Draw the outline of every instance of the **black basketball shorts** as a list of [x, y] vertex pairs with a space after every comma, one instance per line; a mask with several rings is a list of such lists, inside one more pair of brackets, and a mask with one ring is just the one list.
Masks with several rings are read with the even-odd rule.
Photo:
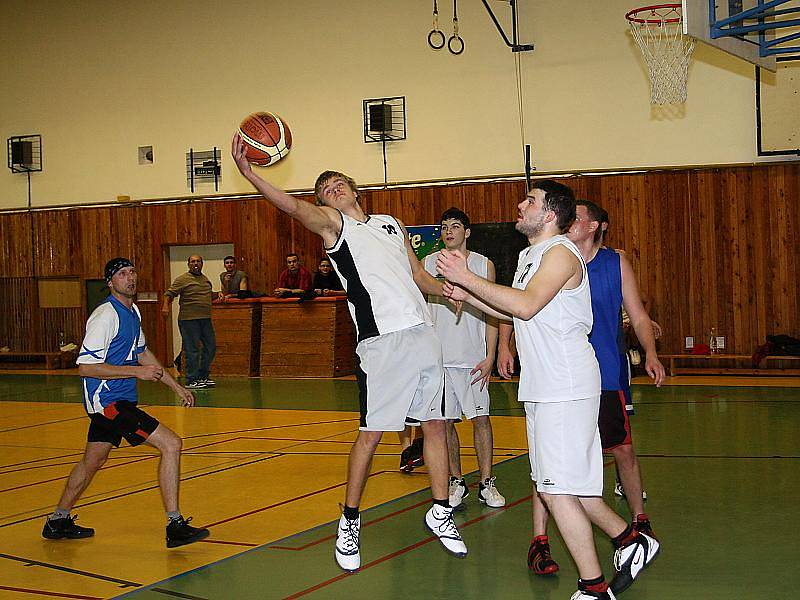
[[91, 422], [88, 433], [88, 442], [107, 442], [119, 448], [123, 436], [131, 446], [137, 446], [146, 441], [159, 425], [159, 421], [137, 407], [135, 403], [127, 401], [119, 401], [104, 408], [104, 412], [89, 415]]
[[603, 450], [610, 450], [618, 446], [632, 443], [631, 431], [629, 418], [626, 408], [626, 400], [623, 390], [603, 390], [601, 394], [598, 423], [601, 441]]

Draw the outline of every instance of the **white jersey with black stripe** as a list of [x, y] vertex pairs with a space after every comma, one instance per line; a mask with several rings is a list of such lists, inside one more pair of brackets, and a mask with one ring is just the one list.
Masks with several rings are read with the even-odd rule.
[[[454, 307], [447, 299], [437, 296], [430, 296], [428, 301], [436, 332], [442, 344], [444, 367], [472, 368], [486, 358], [486, 327], [485, 314], [478, 309], [465, 303], [460, 316], [457, 315]], [[467, 256], [467, 264], [470, 271], [484, 278], [488, 276], [488, 257], [471, 250]], [[436, 257], [438, 252], [424, 257], [424, 267], [430, 275], [437, 276]]]
[[432, 324], [424, 297], [414, 282], [405, 243], [403, 231], [395, 217], [387, 215], [369, 215], [363, 223], [340, 212], [342, 219], [342, 230], [335, 244], [326, 251], [347, 293], [349, 308], [356, 327], [358, 341], [422, 324]]

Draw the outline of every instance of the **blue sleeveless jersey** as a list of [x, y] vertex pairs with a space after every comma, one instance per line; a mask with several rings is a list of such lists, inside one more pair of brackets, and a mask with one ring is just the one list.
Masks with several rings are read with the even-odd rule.
[[[138, 308], [134, 303], [129, 309], [112, 295], [97, 307], [88, 320], [84, 339], [77, 364], [96, 364], [105, 363], [118, 366], [129, 366], [138, 365], [138, 355], [146, 350], [146, 341], [141, 326], [141, 318]], [[91, 377], [83, 377], [84, 405], [89, 414], [102, 413], [105, 407], [118, 401], [137, 402], [136, 377], [105, 380]]]
[[588, 339], [593, 348], [600, 367], [602, 390], [620, 390], [621, 355], [620, 344], [622, 297], [620, 257], [613, 249], [601, 248], [596, 255], [587, 265], [591, 294], [591, 301], [593, 317], [593, 327]]

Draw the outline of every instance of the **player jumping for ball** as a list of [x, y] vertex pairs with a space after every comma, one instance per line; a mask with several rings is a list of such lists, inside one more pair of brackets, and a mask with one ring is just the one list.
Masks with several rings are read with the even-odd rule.
[[360, 568], [360, 524], [359, 505], [375, 451], [384, 431], [403, 431], [407, 418], [421, 422], [425, 434], [424, 457], [430, 476], [433, 504], [425, 515], [424, 523], [439, 539], [446, 550], [457, 556], [466, 556], [467, 549], [453, 520], [448, 498], [448, 464], [444, 416], [441, 402], [443, 387], [443, 369], [441, 345], [433, 329], [423, 293], [442, 296], [444, 286], [423, 269], [413, 253], [404, 225], [391, 215], [366, 215], [359, 203], [359, 194], [354, 180], [337, 171], [324, 171], [315, 182], [316, 206], [287, 194], [255, 174], [247, 160], [245, 142], [237, 133], [232, 140], [232, 155], [241, 173], [270, 203], [321, 237], [328, 255], [347, 293], [349, 307], [357, 332], [358, 380], [360, 396], [360, 430], [349, 455], [345, 506], [338, 525], [335, 553], [336, 562], [346, 571], [354, 571]]

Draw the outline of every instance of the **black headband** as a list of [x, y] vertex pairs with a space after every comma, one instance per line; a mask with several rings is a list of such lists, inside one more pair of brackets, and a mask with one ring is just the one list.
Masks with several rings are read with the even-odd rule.
[[104, 273], [106, 282], [109, 283], [115, 274], [122, 269], [128, 267], [133, 267], [134, 265], [128, 258], [118, 257], [107, 262]]

